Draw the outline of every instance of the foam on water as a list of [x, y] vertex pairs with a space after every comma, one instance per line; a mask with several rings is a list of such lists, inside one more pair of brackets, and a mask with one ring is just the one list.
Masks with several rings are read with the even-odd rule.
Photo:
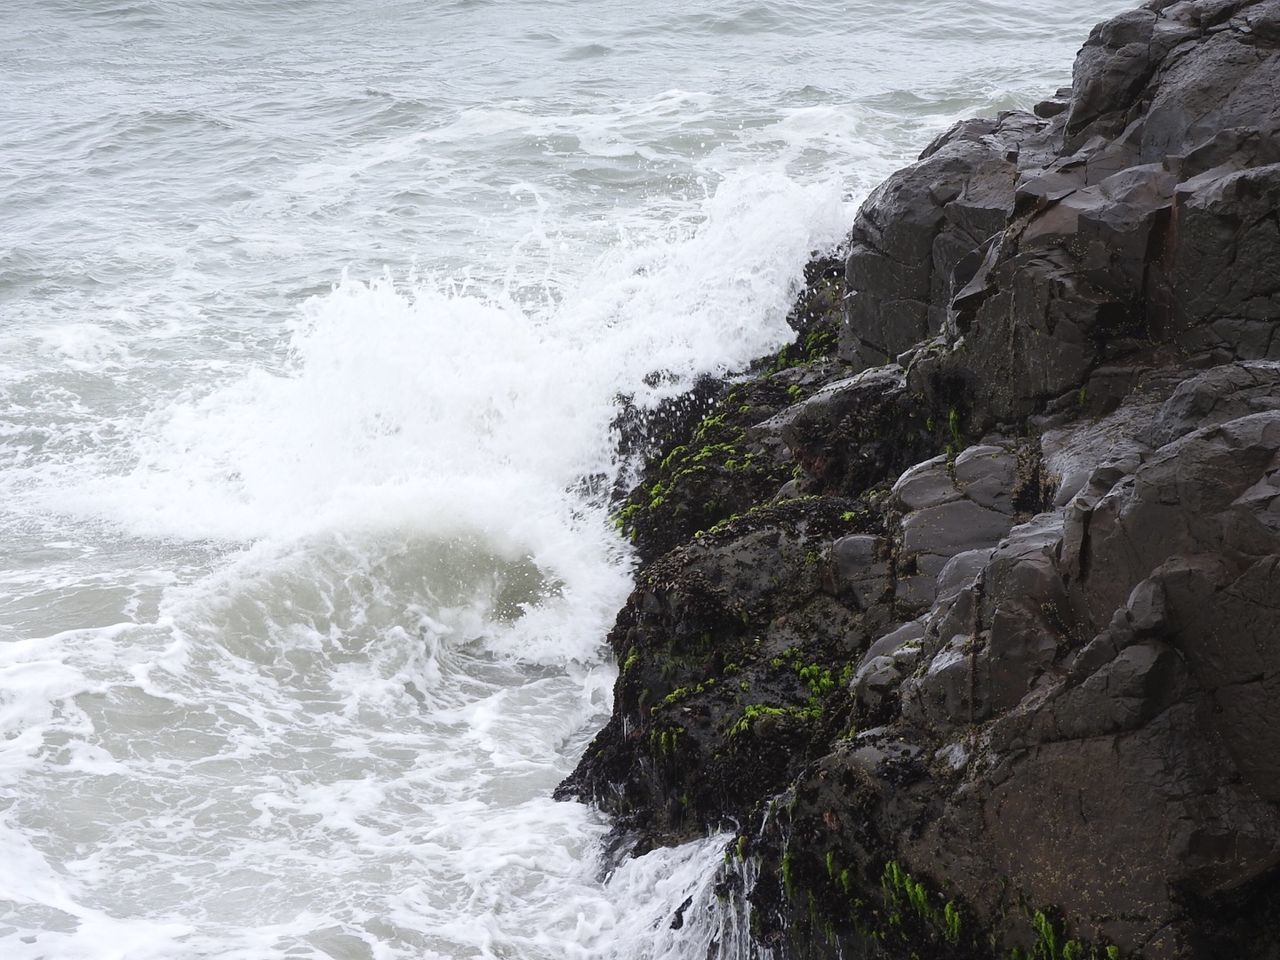
[[13, 111], [0, 117], [0, 189], [13, 213], [0, 244], [0, 956], [16, 960], [398, 958], [689, 958], [746, 956], [745, 915], [721, 906], [714, 884], [724, 840], [716, 837], [613, 865], [602, 858], [609, 822], [588, 807], [548, 799], [606, 715], [615, 671], [601, 642], [629, 587], [630, 554], [609, 525], [605, 496], [619, 472], [610, 435], [620, 393], [650, 405], [702, 373], [732, 370], [787, 338], [784, 317], [809, 254], [840, 243], [858, 197], [954, 116], [1022, 104], [1060, 81], [1084, 27], [1119, 1], [1019, 25], [1012, 2], [825, 5], [722, 0], [692, 14], [684, 4], [568, 3], [377, 1], [356, 22], [345, 4], [158, 2], [20, 0], [0, 61], [12, 65]]
[[[107, 918], [134, 915], [127, 956], [615, 956], [639, 920], [599, 879], [598, 841], [607, 826], [588, 808], [547, 799], [607, 707], [613, 669], [600, 658], [603, 629], [628, 589], [627, 564], [598, 494], [616, 474], [608, 431], [621, 386], [657, 397], [698, 372], [739, 364], [781, 342], [785, 311], [808, 253], [837, 241], [849, 213], [834, 185], [801, 186], [779, 173], [731, 180], [707, 200], [695, 226], [672, 225], [662, 239], [614, 246], [570, 293], [526, 309], [507, 296], [422, 279], [347, 281], [305, 305], [283, 361], [151, 412], [134, 425], [128, 446], [12, 469], [5, 480], [10, 501], [26, 514], [113, 528], [141, 542], [216, 541], [232, 552], [191, 581], [157, 583], [154, 619], [12, 642], [4, 647], [4, 787], [13, 795], [0, 832], [28, 873], [46, 877], [0, 913], [0, 942], [16, 942], [17, 956], [94, 956]], [[627, 867], [627, 884], [663, 883], [645, 914], [652, 921], [670, 912], [669, 891], [706, 883], [701, 846]], [[657, 388], [642, 383], [654, 369], [676, 378]]]
[[[481, 544], [377, 537], [251, 549], [227, 569], [168, 597], [155, 624], [75, 631], [3, 647], [0, 785], [11, 798], [0, 822], [6, 869], [0, 932], [8, 957], [615, 956], [614, 931], [636, 919], [599, 884], [597, 848], [606, 825], [586, 808], [547, 799], [585, 725], [605, 704], [612, 672], [601, 666], [542, 665], [493, 650], [529, 652], [519, 635], [538, 632], [539, 608], [561, 627], [579, 615], [532, 563], [499, 559]], [[650, 880], [659, 879], [699, 851], [657, 857]], [[22, 788], [35, 775], [48, 787], [33, 805]], [[655, 919], [671, 907], [665, 896], [648, 908]]]

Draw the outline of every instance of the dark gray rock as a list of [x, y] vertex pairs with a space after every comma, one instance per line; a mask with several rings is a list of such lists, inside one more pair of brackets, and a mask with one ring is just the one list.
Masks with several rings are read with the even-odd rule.
[[994, 548], [979, 548], [957, 554], [949, 559], [937, 578], [936, 595], [939, 601], [949, 599], [962, 590], [972, 586], [989, 562], [995, 550]]
[[891, 573], [887, 545], [883, 538], [871, 535], [856, 535], [835, 540], [831, 547], [831, 557], [834, 568], [833, 593], [848, 592], [857, 608], [865, 611], [880, 602], [891, 589]]
[[810, 497], [758, 509], [694, 540], [647, 566], [608, 638], [622, 668], [616, 689], [614, 719], [598, 736], [557, 795], [584, 797], [606, 806], [628, 828], [655, 842], [670, 843], [702, 833], [708, 820], [744, 819], [763, 795], [782, 790], [817, 747], [824, 749], [849, 714], [851, 666], [872, 641], [898, 625], [889, 606], [874, 602], [875, 595], [892, 592], [881, 533], [865, 529], [863, 516], [849, 500]]
[[[647, 566], [610, 639], [622, 664], [613, 717], [563, 791], [599, 801], [650, 842], [672, 842], [732, 823], [742, 833], [719, 889], [752, 903], [752, 936], [775, 957], [977, 958], [1121, 956], [1161, 960], [1278, 960], [1280, 900], [1280, 290], [1280, 0], [1156, 0], [1094, 29], [1075, 64], [1072, 88], [1024, 113], [957, 124], [866, 200], [851, 231], [838, 364], [764, 375], [770, 404], [749, 404], [729, 444], [795, 476], [733, 502], [758, 505]], [[731, 498], [729, 470], [679, 489], [689, 516], [704, 517], [697, 493]], [[662, 528], [664, 545], [689, 532], [684, 522]], [[788, 499], [761, 507], [782, 486]], [[778, 400], [795, 385], [801, 403]]]
[[[1280, 357], [1274, 333], [1280, 313], [1280, 229], [1273, 214], [1280, 199], [1280, 49], [1271, 38], [1280, 1], [1152, 4], [1098, 26], [1078, 57], [1069, 110], [1049, 121], [1023, 114], [957, 126], [915, 166], [899, 173], [868, 199], [855, 224], [848, 264], [849, 309], [841, 356], [859, 366], [902, 354], [916, 341], [942, 334], [945, 347], [922, 358], [907, 383], [926, 394], [944, 384], [966, 384], [965, 406], [975, 427], [1015, 422], [1073, 403], [1106, 413], [1115, 407], [1144, 367], [1158, 363], [1170, 345], [1214, 362]], [[985, 198], [980, 209], [1005, 213], [999, 221], [950, 213], [971, 192]], [[1097, 376], [1106, 365], [1129, 374], [1109, 381]]]
[[1154, 446], [1162, 446], [1203, 427], [1214, 425], [1252, 413], [1280, 409], [1280, 362], [1251, 362], [1220, 366], [1191, 377], [1179, 384], [1173, 394], [1155, 416], [1146, 432], [1149, 443]]
[[872, 659], [882, 656], [894, 657], [903, 648], [914, 644], [923, 638], [925, 631], [925, 622], [921, 619], [903, 624], [877, 640], [870, 646], [860, 662], [859, 667], [865, 666]]
[[892, 487], [893, 504], [902, 512], [896, 544], [896, 565], [900, 576], [896, 595], [901, 608], [909, 612], [932, 604], [938, 595], [939, 585], [947, 570], [947, 586], [951, 588], [960, 568], [948, 566], [954, 557], [992, 549], [1015, 523], [1013, 502], [1017, 479], [1017, 455], [1001, 446], [987, 445], [968, 448], [951, 462], [945, 455], [920, 463], [906, 471]]
[[967, 499], [981, 507], [1009, 516], [1014, 514], [1013, 496], [1017, 488], [1017, 455], [1003, 447], [991, 445], [969, 447], [957, 456], [953, 471], [957, 490]]
[[[1178, 185], [1175, 232], [1171, 238], [1169, 255], [1172, 308], [1169, 329], [1189, 349], [1206, 352], [1218, 360], [1280, 358], [1280, 343], [1275, 342], [1276, 319], [1280, 316], [1280, 227], [1275, 214], [1280, 205], [1280, 163], [1240, 170], [1217, 168]], [[1280, 78], [1280, 60], [1275, 60], [1273, 74]], [[1280, 97], [1279, 78], [1271, 97]]]
[[930, 554], [947, 560], [959, 553], [987, 545], [1003, 536], [1012, 525], [1010, 517], [967, 500], [958, 500], [911, 513], [902, 523], [902, 552], [909, 555]]
[[892, 491], [904, 511], [911, 512], [934, 507], [960, 499], [961, 495], [947, 468], [947, 459], [944, 454], [930, 460], [914, 465], [902, 474], [893, 486]]
[[800, 492], [845, 495], [856, 495], [888, 475], [893, 475], [938, 447], [929, 423], [928, 408], [914, 400], [906, 390], [903, 369], [891, 364], [837, 380], [748, 431], [748, 440], [764, 444], [770, 436], [780, 438], [789, 454], [804, 470], [808, 478]]
[[[1273, 709], [1280, 679], [1280, 411], [1266, 409], [1181, 435], [1143, 456], [1122, 457], [1094, 466], [1088, 496], [1012, 529], [965, 587], [940, 599], [924, 620], [893, 631], [867, 651], [852, 682], [859, 709], [876, 724], [852, 749], [836, 749], [794, 786], [788, 830], [830, 847], [827, 863], [889, 857], [977, 910], [976, 919], [1008, 947], [1035, 945], [1016, 903], [1053, 904], [1069, 920], [1064, 936], [1114, 944], [1148, 958], [1270, 957], [1265, 940], [1249, 940], [1280, 868], [1280, 719]], [[1269, 404], [1269, 365], [1243, 364], [1194, 376], [1155, 427], [1175, 433], [1192, 409], [1223, 415]], [[871, 825], [855, 831], [831, 818], [833, 779]], [[933, 488], [930, 510], [956, 503]], [[1162, 408], [1149, 395], [1138, 400], [1147, 412]], [[1067, 542], [1074, 521], [1087, 535]]]
[[1035, 163], [1044, 147], [1046, 122], [1028, 114], [1008, 114], [995, 121], [968, 121], [955, 126], [926, 150], [920, 163], [893, 176], [867, 199], [854, 224], [846, 270], [849, 321], [840, 339], [842, 356], [859, 367], [871, 367], [886, 363], [911, 346], [941, 330], [958, 268], [962, 285], [971, 251], [1001, 230], [1013, 209], [1014, 189], [1021, 164]]

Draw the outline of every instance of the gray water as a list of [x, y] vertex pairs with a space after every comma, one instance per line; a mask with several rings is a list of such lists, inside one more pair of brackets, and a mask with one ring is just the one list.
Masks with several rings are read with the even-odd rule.
[[[367, 0], [8, 0], [0, 41], [0, 751], [0, 957], [13, 960], [247, 958], [700, 958], [737, 949], [707, 889], [721, 850], [717, 838], [633, 860], [607, 875], [598, 850], [609, 823], [591, 808], [547, 799], [607, 715], [614, 670], [601, 641], [629, 586], [630, 555], [581, 479], [616, 476], [609, 426], [620, 390], [651, 404], [697, 373], [729, 369], [785, 340], [784, 316], [810, 252], [838, 245], [860, 197], [955, 118], [1026, 106], [1068, 81], [1071, 58], [1093, 22], [1128, 5], [1116, 2], [738, 2], [622, 4], [613, 0]], [[671, 910], [693, 895], [685, 928], [670, 930]], [[675, 376], [659, 388], [643, 386], [655, 369]]]

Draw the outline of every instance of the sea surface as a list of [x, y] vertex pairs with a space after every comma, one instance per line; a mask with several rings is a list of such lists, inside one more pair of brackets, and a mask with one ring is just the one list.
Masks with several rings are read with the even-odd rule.
[[[723, 844], [717, 837], [609, 867], [600, 851], [610, 823], [590, 807], [548, 799], [608, 714], [615, 669], [601, 641], [628, 591], [632, 559], [599, 495], [622, 473], [610, 432], [620, 393], [650, 405], [702, 372], [731, 370], [788, 339], [783, 319], [810, 253], [839, 245], [860, 198], [955, 119], [1029, 105], [1069, 81], [1071, 59], [1093, 23], [1130, 5], [1116, 0], [706, 0], [6, 0], [0, 32], [0, 845], [0, 960], [376, 960], [744, 957], [740, 919], [721, 912], [710, 886]], [[692, 897], [680, 930], [670, 919]]]

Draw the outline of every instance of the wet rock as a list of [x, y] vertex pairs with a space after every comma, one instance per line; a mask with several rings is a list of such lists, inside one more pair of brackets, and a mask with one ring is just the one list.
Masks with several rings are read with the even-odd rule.
[[924, 554], [948, 560], [957, 554], [998, 540], [1012, 526], [1010, 517], [966, 500], [959, 500], [912, 512], [902, 524], [902, 550], [908, 554]]
[[925, 624], [923, 618], [903, 624], [872, 643], [859, 665], [860, 668], [872, 659], [882, 656], [895, 657], [900, 650], [910, 646], [918, 646], [918, 642], [925, 636]]
[[1012, 515], [1015, 511], [1013, 497], [1017, 487], [1017, 454], [999, 446], [981, 445], [970, 447], [959, 454], [954, 463], [954, 477], [957, 490], [966, 498], [979, 506], [1006, 515]]
[[893, 176], [867, 199], [854, 224], [847, 263], [848, 321], [841, 338], [841, 355], [861, 368], [880, 365], [942, 329], [958, 268], [963, 282], [970, 251], [1001, 230], [1013, 209], [1014, 189], [1021, 163], [1030, 163], [1044, 141], [1045, 122], [1027, 114], [1008, 114], [995, 121], [968, 121], [955, 126], [926, 150], [920, 163]]
[[1280, 409], [1280, 363], [1262, 361], [1218, 366], [1182, 381], [1171, 396], [1154, 417], [1146, 432], [1147, 438], [1153, 446], [1162, 446], [1198, 429], [1257, 412]]
[[960, 499], [961, 495], [947, 469], [947, 458], [942, 455], [918, 464], [904, 472], [894, 484], [892, 492], [905, 511], [915, 511], [934, 507]]
[[936, 431], [929, 428], [929, 408], [907, 394], [902, 368], [889, 364], [833, 382], [749, 431], [748, 437], [759, 442], [770, 436], [779, 437], [805, 474], [807, 492], [854, 496], [937, 448]]
[[820, 359], [767, 372], [745, 382], [698, 387], [687, 396], [687, 409], [701, 412], [702, 416], [690, 417], [685, 410], [679, 417], [661, 419], [669, 428], [645, 466], [641, 482], [625, 496], [615, 518], [622, 532], [629, 536], [643, 562], [650, 562], [696, 535], [732, 518], [771, 498], [794, 474], [795, 462], [777, 434], [755, 428], [795, 401], [821, 389], [830, 380], [847, 375], [847, 366]]
[[869, 197], [856, 218], [842, 275], [830, 262], [811, 270], [813, 330], [840, 328], [837, 358], [789, 354], [764, 361], [701, 421], [699, 444], [671, 447], [632, 500], [651, 511], [632, 528], [646, 566], [610, 638], [621, 665], [613, 717], [561, 791], [601, 803], [645, 844], [674, 842], [731, 823], [749, 837], [749, 869], [730, 855], [724, 882], [751, 902], [753, 937], [777, 957], [931, 957], [940, 958], [1138, 956], [1151, 960], [1277, 960], [1273, 921], [1280, 909], [1280, 372], [1280, 0], [1155, 0], [1094, 29], [1076, 63], [1072, 87], [1027, 113], [957, 124]]
[[898, 568], [903, 577], [898, 586], [898, 601], [905, 610], [930, 605], [936, 597], [940, 578], [954, 556], [994, 547], [1015, 523], [1013, 502], [1017, 467], [1017, 454], [1003, 448], [989, 445], [969, 448], [952, 462], [944, 455], [911, 467], [891, 488], [895, 504], [904, 513], [898, 527], [897, 552]]
[[[1017, 422], [1074, 401], [1114, 409], [1141, 368], [1154, 364], [1167, 344], [1216, 362], [1272, 357], [1280, 301], [1274, 281], [1280, 246], [1274, 217], [1280, 158], [1280, 49], [1268, 37], [1276, 2], [1153, 5], [1101, 24], [1091, 35], [1077, 62], [1069, 109], [1048, 120], [1019, 113], [959, 126], [920, 163], [899, 173], [868, 199], [855, 224], [847, 273], [849, 308], [841, 355], [859, 367], [900, 354], [918, 340], [941, 334], [947, 346], [920, 365], [909, 385], [926, 390], [963, 381], [974, 425]], [[951, 216], [951, 206], [976, 191], [1001, 218]], [[1119, 381], [1098, 379], [1100, 366], [1131, 372]]]
[[853, 694], [860, 708], [866, 715], [878, 715], [886, 705], [889, 696], [898, 689], [911, 666], [907, 659], [890, 656], [878, 656], [863, 665], [855, 676], [853, 682]]
[[980, 548], [957, 554], [950, 559], [943, 568], [937, 580], [936, 595], [938, 600], [947, 600], [962, 590], [971, 587], [990, 561], [995, 548]]
[[[864, 515], [851, 500], [808, 498], [760, 509], [690, 543], [647, 567], [609, 637], [622, 668], [615, 694], [615, 719], [596, 739], [557, 795], [589, 798], [613, 812], [627, 828], [666, 844], [704, 831], [707, 823], [744, 819], [762, 797], [782, 789], [799, 768], [847, 722], [851, 666], [875, 635], [892, 626], [887, 610], [860, 611], [853, 599], [879, 564], [876, 533], [857, 530]], [[842, 567], [849, 575], [863, 578], [853, 586], [830, 575]], [[830, 557], [833, 543], [843, 543], [842, 559]]]
[[834, 566], [835, 581], [832, 592], [849, 592], [857, 609], [866, 610], [883, 601], [892, 588], [890, 566], [886, 541], [881, 537], [866, 535], [857, 535], [836, 540], [831, 546], [831, 555]]
[[[1171, 239], [1171, 284], [1173, 292], [1169, 330], [1190, 350], [1207, 353], [1217, 360], [1280, 358], [1280, 345], [1275, 339], [1276, 318], [1280, 316], [1280, 284], [1276, 283], [1280, 264], [1280, 225], [1273, 214], [1280, 204], [1280, 163], [1240, 170], [1219, 168], [1179, 184], [1177, 196], [1177, 230]], [[1270, 95], [1280, 98], [1280, 80]], [[1280, 58], [1273, 73], [1280, 75]]]
[[[1114, 943], [1148, 957], [1211, 957], [1224, 941], [1241, 957], [1267, 955], [1243, 944], [1266, 895], [1236, 896], [1234, 890], [1270, 890], [1280, 856], [1275, 760], [1280, 723], [1265, 709], [1277, 677], [1280, 529], [1271, 512], [1279, 494], [1280, 438], [1272, 410], [1195, 431], [1140, 457], [1095, 470], [1095, 482], [1114, 481], [1089, 509], [1099, 539], [1085, 538], [1082, 576], [1067, 571], [1062, 514], [1050, 512], [1012, 530], [972, 583], [939, 603], [925, 620], [889, 634], [866, 654], [852, 683], [859, 708], [879, 725], [847, 748], [837, 747], [796, 785], [785, 828], [805, 836], [822, 857], [789, 867], [821, 902], [830, 895], [821, 862], [861, 866], [840, 877], [870, 903], [885, 883], [868, 864], [892, 862], [941, 896], [955, 896], [1005, 944], [1030, 949], [1037, 937], [1013, 903], [1054, 904], [1071, 923], [1054, 935]], [[832, 813], [841, 792], [872, 824], [851, 833]], [[1241, 404], [1257, 398], [1253, 376], [1217, 370], [1200, 385], [1252, 384]], [[948, 941], [928, 915], [907, 937], [916, 945]], [[859, 924], [882, 923], [885, 915], [870, 907]], [[913, 661], [900, 666], [894, 652], [911, 648]], [[1209, 904], [1227, 909], [1204, 927]], [[1237, 468], [1230, 479], [1217, 471], [1230, 462]]]

